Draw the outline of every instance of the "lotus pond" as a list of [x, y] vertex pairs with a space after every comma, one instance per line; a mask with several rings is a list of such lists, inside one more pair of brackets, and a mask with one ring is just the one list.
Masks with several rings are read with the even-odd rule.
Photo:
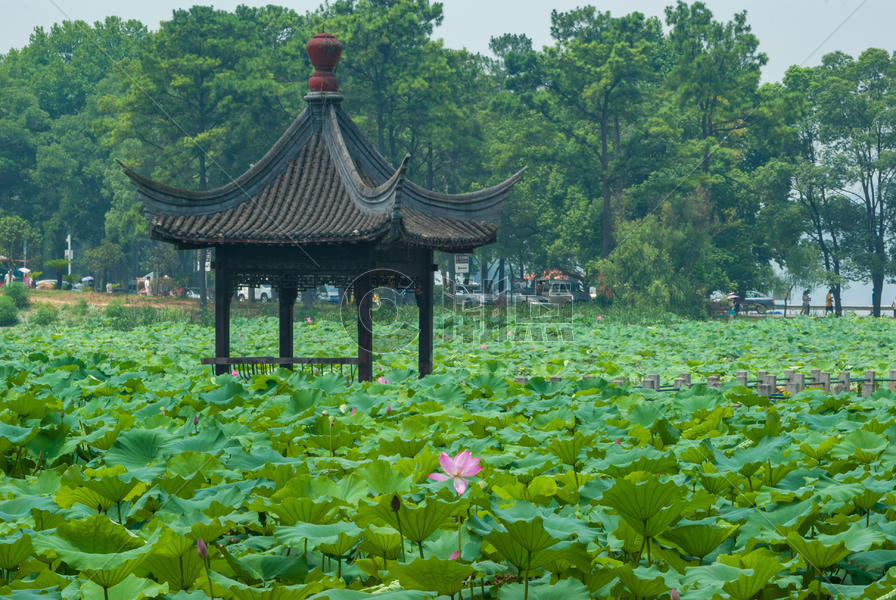
[[[14, 598], [161, 599], [355, 599], [374, 594], [384, 600], [436, 598], [595, 598], [661, 599], [883, 598], [896, 586], [896, 398], [884, 387], [869, 398], [809, 391], [774, 401], [732, 382], [736, 370], [820, 369], [889, 372], [895, 322], [888, 319], [806, 319], [630, 325], [578, 314], [569, 324], [572, 335], [550, 339], [510, 326], [470, 335], [453, 327], [438, 330], [435, 375], [417, 380], [413, 345], [376, 356], [378, 382], [348, 385], [340, 375], [278, 372], [246, 379], [212, 375], [197, 364], [213, 345], [211, 329], [177, 322], [117, 332], [98, 321], [64, 328], [20, 326], [0, 331], [0, 528], [0, 594]], [[316, 317], [296, 324], [297, 355], [350, 355], [353, 345], [339, 323]], [[269, 355], [277, 347], [273, 319], [233, 320], [233, 355]], [[687, 370], [700, 382], [709, 374], [723, 374], [722, 389], [700, 385], [670, 393], [612, 385], [609, 379], [658, 373], [666, 379]]]

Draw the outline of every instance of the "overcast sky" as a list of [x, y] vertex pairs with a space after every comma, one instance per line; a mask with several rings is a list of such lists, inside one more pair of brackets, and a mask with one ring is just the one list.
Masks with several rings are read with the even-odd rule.
[[[734, 12], [747, 9], [749, 22], [760, 41], [760, 49], [770, 57], [763, 74], [766, 81], [779, 81], [790, 64], [815, 65], [825, 53], [840, 50], [855, 56], [868, 47], [880, 47], [892, 52], [896, 46], [892, 25], [896, 22], [896, 0], [706, 0], [717, 19], [728, 20]], [[231, 10], [238, 4], [263, 5], [273, 2], [222, 0], [192, 2], [176, 0], [0, 0], [0, 53], [26, 45], [33, 29], [69, 19], [80, 19], [91, 23], [110, 15], [137, 19], [154, 29], [177, 8], [185, 8], [195, 4], [211, 4], [220, 9]], [[436, 32], [436, 36], [444, 39], [446, 46], [487, 53], [490, 37], [506, 33], [525, 33], [533, 39], [537, 48], [551, 43], [549, 31], [551, 9], [563, 11], [590, 3], [584, 0], [444, 0], [444, 23]], [[618, 15], [636, 10], [649, 15], [662, 16], [664, 7], [674, 0], [595, 0], [590, 4]], [[323, 2], [314, 0], [286, 0], [278, 3], [303, 13], [316, 8]]]

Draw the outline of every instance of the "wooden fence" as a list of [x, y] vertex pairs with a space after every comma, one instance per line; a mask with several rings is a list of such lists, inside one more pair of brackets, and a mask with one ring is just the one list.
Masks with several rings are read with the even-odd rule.
[[[788, 394], [793, 395], [809, 388], [819, 388], [828, 393], [838, 393], [854, 391], [864, 397], [869, 397], [882, 385], [886, 384], [890, 392], [896, 392], [896, 370], [889, 370], [889, 378], [881, 378], [872, 370], [866, 370], [861, 378], [853, 377], [850, 371], [841, 371], [835, 379], [831, 373], [813, 369], [809, 376], [788, 368], [781, 377], [764, 370], [757, 371], [755, 379], [745, 370], [738, 371], [735, 376], [735, 382], [746, 387], [755, 389], [758, 395], [769, 397], [780, 395], [781, 387]], [[674, 391], [696, 384], [690, 373], [682, 373], [670, 384], [662, 385], [659, 374], [650, 374], [644, 377], [639, 387], [659, 391]], [[719, 388], [722, 384], [721, 375], [708, 375], [703, 383], [709, 387]], [[611, 380], [614, 385], [622, 386], [630, 385], [630, 380], [624, 377]], [[525, 385], [529, 379], [525, 377], [516, 377], [515, 382]], [[561, 381], [560, 377], [550, 377], [548, 381], [555, 382]]]

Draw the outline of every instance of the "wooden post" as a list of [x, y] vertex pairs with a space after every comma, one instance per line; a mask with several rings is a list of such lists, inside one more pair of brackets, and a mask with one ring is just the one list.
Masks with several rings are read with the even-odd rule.
[[684, 372], [679, 376], [682, 381], [683, 385], [689, 387], [691, 386], [691, 374], [688, 372]]
[[799, 393], [805, 390], [805, 375], [802, 373], [795, 373], [793, 377], [794, 393]]
[[819, 380], [825, 393], [830, 393], [830, 372], [821, 372], [819, 376]]
[[764, 383], [767, 373], [768, 372], [764, 370], [761, 370], [757, 371], [757, 379], [759, 383]]
[[796, 372], [792, 369], [787, 369], [784, 374], [784, 378], [788, 383], [792, 382], [794, 376], [794, 372]]
[[719, 388], [721, 385], [721, 380], [720, 375], [714, 374], [707, 377], [707, 387]]
[[656, 389], [654, 386], [654, 380], [652, 375], [647, 375], [642, 382], [642, 387], [646, 389]]
[[816, 368], [811, 370], [811, 377], [814, 383], [819, 383], [820, 379], [821, 370]]
[[[291, 286], [281, 286], [278, 291], [279, 299], [279, 356], [282, 358], [292, 358], [294, 351], [294, 310], [298, 292], [297, 287], [293, 285]], [[281, 363], [282, 368], [292, 369], [291, 363]]]
[[420, 379], [433, 371], [433, 304], [434, 270], [437, 266], [433, 264], [433, 254], [432, 250], [425, 250], [423, 254], [422, 274], [418, 281], [417, 298], [419, 316], [418, 325], [419, 329], [418, 338], [418, 370]]
[[[227, 267], [218, 263], [215, 268], [215, 358], [226, 358], [230, 356], [230, 307], [233, 294], [233, 284], [231, 276]], [[215, 375], [229, 373], [229, 365], [215, 364]], [[224, 257], [220, 256], [221, 252], [217, 258], [220, 262]]]
[[838, 385], [835, 386], [834, 391], [836, 393], [840, 393], [845, 391], [849, 393], [851, 384], [849, 371], [841, 371], [838, 380]]
[[876, 376], [874, 370], [866, 370], [864, 376], [865, 382], [870, 384], [870, 392], [873, 393], [876, 389]]
[[366, 273], [356, 279], [354, 283], [357, 307], [358, 357], [359, 361], [358, 370], [358, 381], [372, 381], [372, 362], [373, 328], [371, 309], [372, 305], [372, 293], [370, 275]]
[[735, 377], [737, 384], [745, 386], [749, 385], [748, 384], [748, 372], [745, 370], [738, 370]]
[[768, 397], [777, 392], [777, 379], [776, 375], [767, 373], [765, 376], [765, 382], [767, 386], [768, 390]]
[[896, 391], [896, 370], [890, 370], [889, 375], [889, 391], [893, 392]]

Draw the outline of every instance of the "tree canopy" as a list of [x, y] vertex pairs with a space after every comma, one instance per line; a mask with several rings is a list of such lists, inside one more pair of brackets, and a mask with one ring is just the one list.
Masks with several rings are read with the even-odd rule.
[[723, 22], [701, 2], [670, 4], [662, 19], [637, 13], [612, 14], [590, 6], [550, 14], [551, 44], [539, 49], [525, 36], [495, 29], [489, 57], [449, 48], [432, 36], [443, 17], [441, 3], [426, 0], [335, 0], [303, 14], [277, 6], [223, 10], [200, 6], [175, 11], [155, 29], [113, 17], [91, 24], [74, 20], [35, 30], [27, 47], [0, 56], [0, 241], [5, 256], [16, 254], [26, 236], [38, 267], [62, 259], [67, 234], [74, 239], [76, 270], [93, 269], [104, 281], [131, 278], [144, 268], [166, 267], [175, 276], [198, 278], [196, 255], [174, 254], [148, 240], [138, 198], [113, 159], [120, 159], [156, 179], [193, 190], [229, 183], [262, 156], [301, 110], [310, 66], [303, 47], [312, 34], [325, 29], [340, 38], [345, 49], [338, 72], [348, 112], [387, 159], [396, 164], [409, 152], [409, 176], [422, 185], [445, 192], [462, 192], [494, 183], [525, 165], [529, 171], [506, 203], [498, 245], [482, 251], [481, 262], [500, 257], [515, 276], [555, 268], [584, 270], [587, 283], [607, 290], [614, 301], [697, 314], [713, 290], [771, 289], [777, 280], [772, 266], [791, 271], [793, 281], [822, 280], [834, 289], [838, 310], [840, 285], [850, 277], [871, 282], [879, 304], [883, 282], [896, 274], [893, 179], [896, 174], [896, 128], [893, 87], [896, 57], [873, 48], [856, 57], [831, 52], [818, 67], [792, 67], [781, 82], [761, 83], [761, 69], [767, 59], [744, 11]]

